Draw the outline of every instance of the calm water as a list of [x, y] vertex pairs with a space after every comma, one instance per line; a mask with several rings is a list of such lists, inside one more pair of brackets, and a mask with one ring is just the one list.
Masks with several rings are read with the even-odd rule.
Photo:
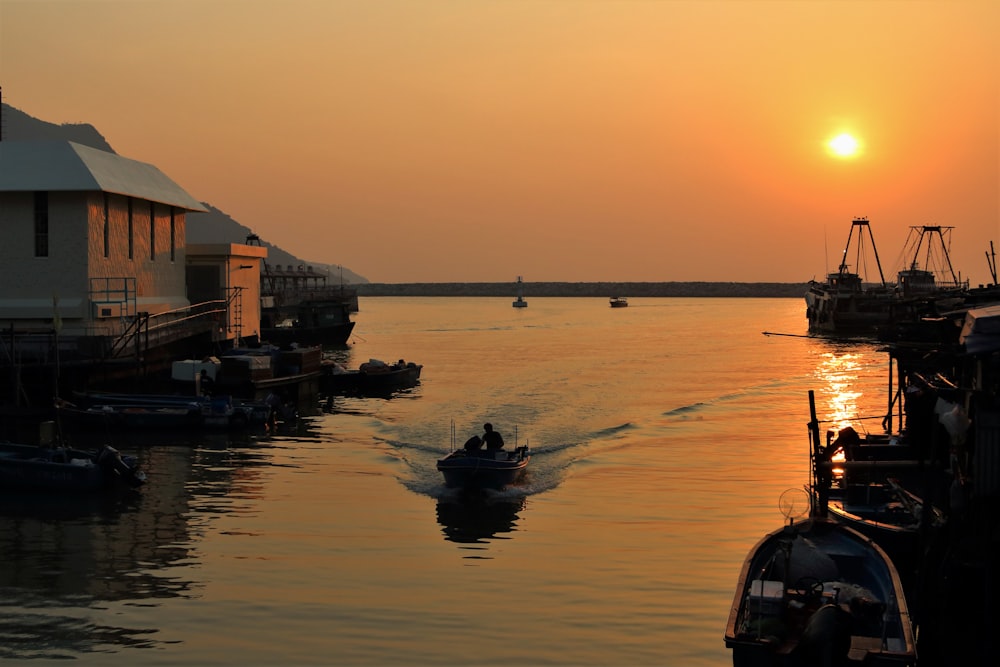
[[[512, 309], [509, 298], [365, 298], [347, 360], [353, 367], [372, 357], [424, 363], [422, 385], [390, 399], [342, 399], [273, 437], [113, 437], [113, 445], [140, 456], [150, 481], [139, 497], [103, 502], [2, 498], [0, 519], [0, 657], [43, 662], [68, 658], [99, 665], [679, 665], [731, 665], [722, 637], [738, 571], [750, 546], [782, 521], [778, 496], [808, 483], [808, 390], [815, 390], [821, 420], [884, 412], [888, 357], [873, 346], [833, 344], [804, 337], [806, 323], [801, 299], [632, 299], [628, 308], [611, 310], [606, 299], [532, 298], [528, 309]], [[451, 448], [453, 422], [459, 443], [480, 430], [490, 420], [511, 444], [529, 442], [535, 453], [525, 485], [471, 502], [445, 489], [433, 464]]]

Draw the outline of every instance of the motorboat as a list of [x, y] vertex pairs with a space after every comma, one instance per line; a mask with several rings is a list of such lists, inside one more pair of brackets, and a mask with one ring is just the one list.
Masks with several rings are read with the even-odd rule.
[[140, 470], [134, 457], [123, 456], [114, 448], [106, 445], [95, 452], [59, 446], [19, 444], [6, 442], [0, 444], [0, 488], [5, 491], [44, 492], [91, 492], [118, 487], [131, 488], [141, 486], [145, 481], [145, 474]]
[[478, 436], [474, 436], [468, 440], [462, 448], [454, 448], [455, 436], [452, 424], [452, 452], [444, 458], [437, 461], [437, 468], [443, 475], [446, 486], [455, 488], [478, 489], [486, 488], [500, 490], [519, 482], [523, 477], [531, 457], [531, 452], [527, 444], [511, 449], [481, 449], [482, 442]]
[[162, 429], [239, 429], [267, 425], [273, 418], [274, 408], [264, 402], [238, 400], [226, 395], [208, 397], [159, 394], [92, 393], [76, 395], [79, 404], [59, 399], [56, 404], [56, 414], [69, 426], [81, 428]]
[[826, 509], [828, 515], [832, 520], [855, 529], [872, 539], [888, 553], [898, 568], [902, 570], [904, 564], [923, 552], [921, 545], [922, 531], [926, 531], [928, 535], [938, 533], [946, 523], [946, 517], [941, 510], [925, 503], [922, 498], [903, 487], [898, 480], [892, 477], [886, 477], [884, 482], [854, 483], [845, 483], [840, 490], [831, 492]]
[[411, 388], [419, 384], [423, 365], [401, 359], [391, 364], [373, 358], [354, 369], [348, 369], [336, 361], [324, 361], [322, 368], [321, 386], [326, 393], [369, 396], [382, 396], [397, 391]]
[[628, 306], [628, 301], [626, 297], [610, 297], [610, 308], [623, 308]]
[[732, 650], [734, 666], [809, 665], [876, 665], [913, 666], [916, 659], [914, 633], [900, 577], [888, 554], [872, 540], [853, 529], [824, 517], [812, 517], [790, 522], [765, 536], [751, 549], [741, 569], [725, 633], [725, 645]]

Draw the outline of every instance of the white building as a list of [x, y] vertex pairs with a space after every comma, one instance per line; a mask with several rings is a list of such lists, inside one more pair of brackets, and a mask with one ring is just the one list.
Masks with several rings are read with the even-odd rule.
[[185, 226], [187, 213], [207, 210], [154, 166], [71, 142], [4, 142], [0, 142], [0, 228], [5, 242], [0, 243], [0, 327], [25, 331], [54, 329], [65, 335], [114, 335], [121, 330], [122, 320], [140, 313], [159, 314], [189, 307], [185, 283]]

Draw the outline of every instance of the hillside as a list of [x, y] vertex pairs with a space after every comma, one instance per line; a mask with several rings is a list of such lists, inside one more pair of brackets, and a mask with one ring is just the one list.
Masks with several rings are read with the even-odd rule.
[[[58, 125], [37, 119], [3, 102], [0, 106], [0, 139], [16, 141], [70, 141], [116, 154], [107, 139], [93, 126], [85, 123], [70, 123]], [[194, 213], [188, 218], [186, 243], [242, 243], [253, 233], [251, 229], [241, 224], [222, 211], [207, 202], [201, 202], [210, 210], [206, 213]], [[308, 265], [319, 271], [326, 271], [340, 278], [341, 267], [320, 262], [315, 262], [296, 257], [262, 238], [260, 243], [268, 249], [268, 262], [272, 265]], [[367, 279], [346, 268], [342, 269], [344, 282], [350, 284], [368, 283]], [[156, 165], [155, 156], [126, 156]]]

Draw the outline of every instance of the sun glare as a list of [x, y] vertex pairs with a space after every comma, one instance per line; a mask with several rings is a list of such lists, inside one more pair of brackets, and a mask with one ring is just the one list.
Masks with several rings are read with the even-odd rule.
[[831, 153], [837, 157], [846, 158], [855, 156], [859, 150], [859, 142], [851, 135], [847, 133], [842, 133], [832, 139], [828, 143], [828, 147]]

